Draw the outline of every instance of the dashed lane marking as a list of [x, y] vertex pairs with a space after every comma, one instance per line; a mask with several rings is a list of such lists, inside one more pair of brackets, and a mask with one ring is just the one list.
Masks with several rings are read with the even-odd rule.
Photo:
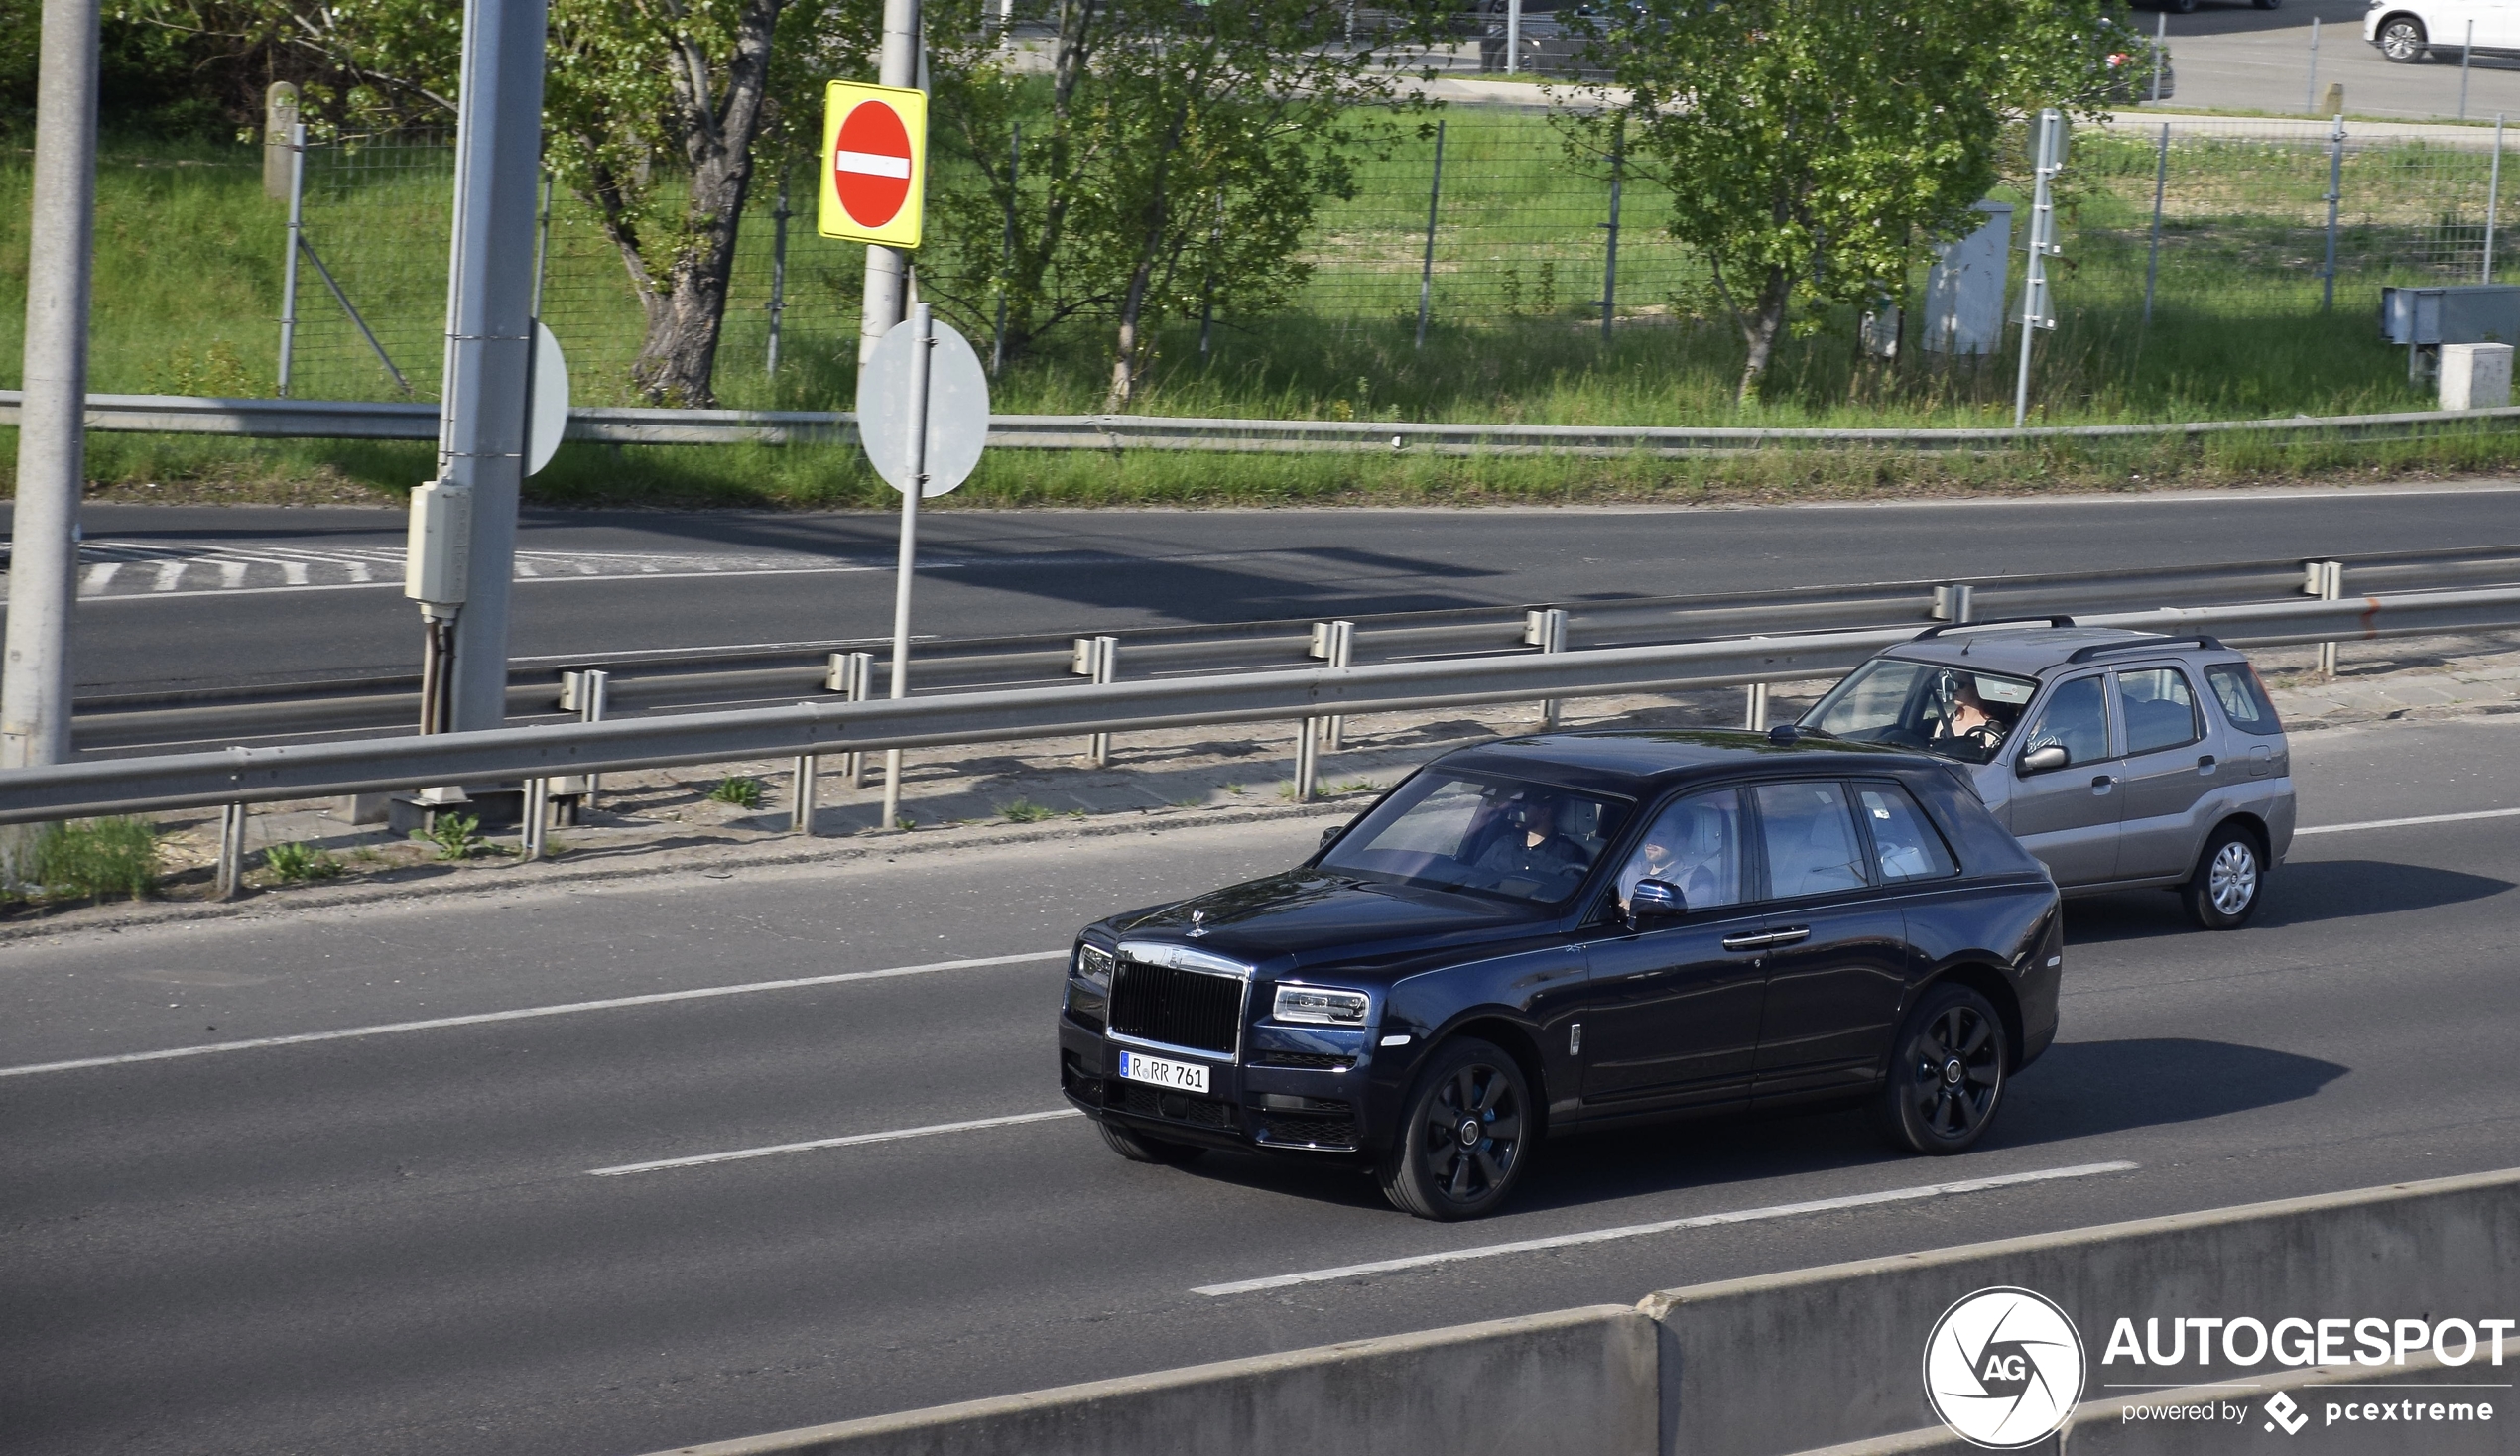
[[721, 1163], [789, 1153], [892, 1142], [1078, 1117], [1083, 1115], [1074, 1109], [1053, 1110], [870, 1133], [591, 1169], [586, 1171], [593, 1176], [611, 1176]]

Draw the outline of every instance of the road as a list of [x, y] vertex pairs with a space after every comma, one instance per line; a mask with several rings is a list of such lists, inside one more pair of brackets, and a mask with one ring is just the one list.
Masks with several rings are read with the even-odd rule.
[[[1798, 585], [2287, 557], [2497, 544], [2520, 539], [2519, 484], [1746, 509], [1104, 511], [937, 511], [926, 516], [916, 625], [922, 634], [961, 637], [1773, 588]], [[400, 596], [401, 514], [383, 510], [89, 506], [72, 661], [82, 695], [227, 682], [292, 681], [417, 671], [417, 613]], [[889, 637], [896, 524], [881, 514], [530, 512], [523, 527], [511, 652], [519, 658], [564, 663], [572, 654]]]
[[[2425, 64], [2395, 64], [2360, 38], [2366, 7], [2357, 0], [2293, 0], [2274, 10], [2259, 10], [2247, 1], [2206, 0], [2195, 13], [2167, 16], [2167, 32], [2176, 73], [2176, 93], [2162, 108], [2258, 111], [2294, 115], [2315, 113], [2331, 82], [2343, 84], [2347, 111], [2353, 115], [2416, 118], [2456, 117], [2459, 101], [2458, 34], [2435, 38], [2450, 48]], [[2520, 61], [2480, 56], [2472, 61], [2468, 79], [2467, 116], [2488, 121], [2499, 111], [2520, 118]], [[2148, 34], [2164, 17], [2138, 10], [2137, 27]], [[2316, 75], [2312, 71], [2311, 21], [2321, 22]]]
[[[1444, 1227], [1392, 1213], [1360, 1176], [1214, 1155], [1187, 1171], [1123, 1164], [1077, 1119], [1057, 1117], [603, 1176], [596, 1169], [1059, 1111], [1050, 1041], [1060, 952], [1079, 921], [1287, 863], [1315, 837], [1312, 822], [1206, 827], [864, 863], [516, 892], [15, 942], [0, 974], [0, 1068], [872, 970], [911, 973], [2, 1076], [0, 1394], [16, 1453], [464, 1452], [599, 1456], [1457, 1321], [1610, 1300], [1715, 1277], [2510, 1164], [2520, 1094], [2508, 1071], [2520, 1011], [2513, 959], [2520, 817], [2305, 834], [2253, 928], [2221, 937], [2187, 929], [2161, 894], [2081, 904], [2073, 910], [2063, 1033], [1978, 1152], [1933, 1162], [1887, 1154], [1851, 1114], [1701, 1127], [1549, 1147], [1506, 1215]], [[2296, 741], [2310, 826], [2520, 807], [2520, 718], [2318, 731]], [[1212, 1285], [1495, 1243], [2124, 1160], [2131, 1169], [1232, 1294], [1195, 1292]]]

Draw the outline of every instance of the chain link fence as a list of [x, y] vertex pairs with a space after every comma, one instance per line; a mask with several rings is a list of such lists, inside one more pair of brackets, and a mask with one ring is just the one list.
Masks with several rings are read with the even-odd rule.
[[[2379, 285], [2485, 281], [2511, 244], [2495, 128], [2409, 124], [2332, 122], [2151, 116], [2131, 111], [2076, 137], [2067, 175], [2065, 252], [2053, 285], [2066, 329], [2099, 318], [2120, 329], [2180, 318], [2266, 318], [2323, 308], [2371, 310]], [[1537, 320], [1645, 322], [1709, 312], [1708, 270], [1668, 234], [1676, 198], [1612, 158], [1571, 149], [1544, 112], [1452, 112], [1360, 166], [1355, 196], [1323, 202], [1304, 254], [1312, 273], [1290, 307], [1331, 325], [1367, 320], [1483, 327]], [[399, 137], [311, 146], [306, 157], [303, 253], [288, 394], [306, 398], [436, 399], [441, 365], [453, 150], [441, 137]], [[779, 178], [760, 178], [741, 235], [716, 374], [727, 402], [843, 403], [854, 360], [863, 251], [814, 236], [809, 176], [797, 169], [783, 249]], [[541, 315], [563, 343], [580, 403], [627, 403], [645, 316], [619, 253], [590, 211], [563, 189], [550, 204], [540, 285]], [[777, 350], [785, 392], [769, 388], [774, 278], [784, 252]]]

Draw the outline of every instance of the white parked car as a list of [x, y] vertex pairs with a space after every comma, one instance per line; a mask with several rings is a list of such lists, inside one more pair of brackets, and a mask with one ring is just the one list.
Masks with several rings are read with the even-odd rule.
[[2498, 0], [2372, 0], [2364, 23], [2364, 38], [2393, 62], [2412, 63], [2424, 61], [2437, 49], [2448, 55], [2471, 44], [2476, 53], [2520, 54], [2520, 8]]

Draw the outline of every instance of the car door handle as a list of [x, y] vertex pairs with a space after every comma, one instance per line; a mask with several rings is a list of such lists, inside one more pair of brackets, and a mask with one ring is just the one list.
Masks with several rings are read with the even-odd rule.
[[2112, 776], [2100, 775], [2093, 778], [2091, 782], [2091, 789], [2094, 795], [2104, 795], [2110, 791], [2116, 781]]
[[2213, 755], [2204, 755], [2199, 758], [2197, 765], [2200, 775], [2208, 776], [2214, 773], [2217, 761]]
[[1721, 943], [1724, 949], [1738, 951], [1794, 944], [1807, 939], [1810, 933], [1808, 926], [1783, 926], [1760, 931], [1743, 933], [1724, 937]]

